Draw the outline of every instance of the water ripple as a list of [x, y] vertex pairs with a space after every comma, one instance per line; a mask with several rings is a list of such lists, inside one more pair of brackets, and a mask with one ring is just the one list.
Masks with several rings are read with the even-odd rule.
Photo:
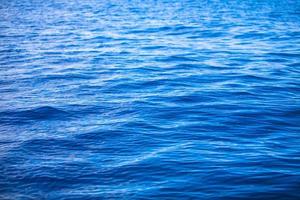
[[1, 1], [0, 10], [0, 199], [205, 199], [300, 199], [300, 135], [300, 60], [300, 2], [295, 0], [204, 1], [188, 0], [118, 0], [106, 1], [88, 0], [84, 1], [66, 0], [45, 1], [39, 0]]

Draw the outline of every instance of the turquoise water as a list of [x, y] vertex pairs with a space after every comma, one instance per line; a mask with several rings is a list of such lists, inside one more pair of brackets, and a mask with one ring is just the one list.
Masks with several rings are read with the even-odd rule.
[[300, 1], [287, 0], [211, 1], [183, 0], [148, 0], [144, 1], [118, 0], [105, 1], [95, 0], [76, 1], [72, 0], [9, 0], [0, 0], [0, 199], [208, 199], [300, 199], [300, 7]]

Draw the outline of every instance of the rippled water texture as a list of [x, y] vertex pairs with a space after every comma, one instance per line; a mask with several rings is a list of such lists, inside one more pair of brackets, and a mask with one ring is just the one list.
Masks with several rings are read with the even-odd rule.
[[0, 199], [204, 199], [300, 199], [300, 10], [300, 1], [294, 0], [217, 0], [213, 1], [189, 0], [114, 0], [110, 1], [90, 0], [79, 1], [73, 0], [0, 0]]

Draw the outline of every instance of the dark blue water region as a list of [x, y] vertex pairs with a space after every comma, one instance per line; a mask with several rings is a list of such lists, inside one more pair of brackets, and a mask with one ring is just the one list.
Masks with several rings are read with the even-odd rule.
[[300, 1], [296, 0], [139, 0], [83, 0], [0, 0], [0, 200], [54, 199], [74, 200], [85, 199], [198, 199], [204, 200], [269, 199], [300, 200]]

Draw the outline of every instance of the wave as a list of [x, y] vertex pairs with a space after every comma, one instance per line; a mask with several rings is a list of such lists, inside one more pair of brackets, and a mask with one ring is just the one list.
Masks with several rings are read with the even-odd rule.
[[65, 119], [71, 116], [70, 113], [67, 112], [61, 109], [56, 108], [49, 106], [40, 106], [42, 107], [32, 108], [32, 109], [13, 111], [14, 110], [0, 112], [0, 123], [8, 123], [12, 124], [17, 123], [24, 123], [32, 121], [50, 120], [61, 119]]

